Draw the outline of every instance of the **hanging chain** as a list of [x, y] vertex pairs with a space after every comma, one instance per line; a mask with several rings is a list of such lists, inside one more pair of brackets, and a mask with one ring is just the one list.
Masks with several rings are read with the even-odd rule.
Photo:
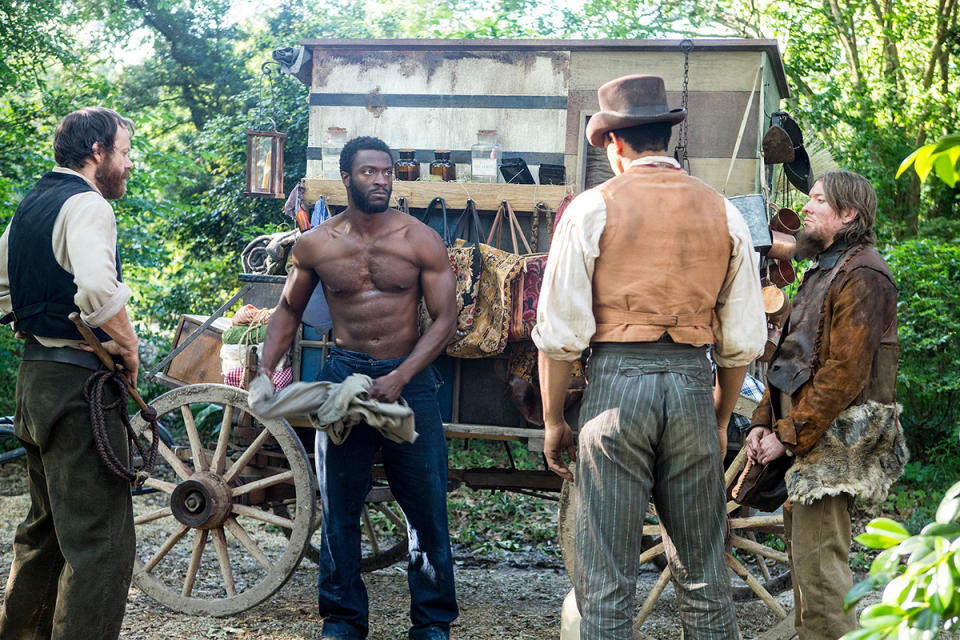
[[[261, 66], [261, 80], [259, 90], [257, 121], [255, 127], [259, 127], [268, 121], [273, 131], [277, 131], [276, 122], [272, 117], [264, 119], [263, 113], [264, 109], [264, 87], [270, 80], [271, 70], [271, 66], [276, 66], [278, 75], [280, 74], [280, 67], [279, 63], [272, 61], [266, 61]], [[276, 88], [271, 86], [270, 96], [271, 102], [271, 110], [275, 112], [276, 108]]]
[[[688, 118], [685, 118], [680, 124], [679, 135], [678, 142], [674, 154], [675, 158], [680, 164], [689, 174], [690, 170], [687, 147]], [[681, 106], [686, 110], [688, 107], [688, 99], [689, 93], [688, 89], [689, 79], [689, 55], [695, 45], [691, 39], [683, 39], [680, 44], [680, 48], [684, 55], [683, 85], [682, 92], [682, 102]]]

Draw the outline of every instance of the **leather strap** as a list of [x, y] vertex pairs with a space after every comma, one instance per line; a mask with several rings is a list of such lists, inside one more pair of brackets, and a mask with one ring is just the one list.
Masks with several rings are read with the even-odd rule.
[[674, 315], [667, 315], [642, 312], [607, 309], [602, 308], [595, 310], [596, 322], [607, 324], [611, 323], [638, 324], [667, 327], [710, 326], [712, 322], [713, 314], [712, 310], [697, 313]]
[[22, 361], [49, 361], [72, 365], [96, 371], [104, 367], [96, 354], [69, 347], [47, 347], [38, 343], [29, 343], [24, 345]]

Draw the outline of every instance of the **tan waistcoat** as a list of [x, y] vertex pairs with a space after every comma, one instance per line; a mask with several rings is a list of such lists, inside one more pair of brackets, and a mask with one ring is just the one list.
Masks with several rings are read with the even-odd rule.
[[679, 170], [641, 164], [597, 187], [606, 205], [606, 223], [600, 239], [593, 280], [593, 311], [597, 326], [592, 342], [653, 342], [667, 333], [677, 343], [702, 345], [714, 343], [715, 306], [726, 275], [732, 249], [723, 197], [712, 188]]

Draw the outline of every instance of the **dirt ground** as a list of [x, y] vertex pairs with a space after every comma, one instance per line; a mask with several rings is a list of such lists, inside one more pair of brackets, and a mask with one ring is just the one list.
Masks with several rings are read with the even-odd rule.
[[[571, 585], [559, 558], [506, 553], [493, 559], [474, 557], [465, 553], [455, 553], [457, 589], [462, 614], [453, 626], [452, 638], [462, 640], [516, 639], [543, 640], [559, 638], [561, 604]], [[241, 614], [225, 618], [185, 616], [157, 604], [135, 587], [131, 588], [121, 638], [151, 640], [206, 638], [255, 638], [267, 640], [319, 639], [322, 620], [316, 611], [316, 566], [305, 559], [287, 584], [269, 600]], [[406, 638], [408, 599], [404, 564], [400, 563], [365, 575], [371, 605], [370, 638], [387, 640]], [[30, 505], [22, 473], [5, 467], [0, 474], [0, 585], [5, 585], [12, 556], [12, 541], [15, 528]], [[669, 585], [642, 630], [649, 639], [666, 640], [681, 637], [673, 590]], [[737, 603], [737, 616], [744, 639], [756, 638], [779, 620], [765, 605], [756, 600]], [[657, 572], [649, 568], [641, 573], [638, 591], [640, 602], [656, 580]], [[793, 606], [789, 589], [777, 598], [787, 610]]]

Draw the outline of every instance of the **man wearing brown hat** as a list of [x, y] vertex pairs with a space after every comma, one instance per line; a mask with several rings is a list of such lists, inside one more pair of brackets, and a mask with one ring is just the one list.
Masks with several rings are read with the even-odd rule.
[[[584, 640], [630, 640], [644, 514], [652, 494], [664, 533], [664, 542], [679, 597], [682, 624], [687, 640], [737, 638], [724, 547], [726, 524], [722, 461], [726, 428], [748, 364], [761, 352], [766, 338], [759, 279], [748, 229], [740, 213], [715, 190], [686, 174], [667, 152], [672, 126], [686, 118], [685, 109], [668, 109], [663, 81], [660, 77], [637, 75], [612, 80], [598, 90], [600, 111], [591, 118], [585, 132], [591, 145], [605, 147], [615, 177], [577, 197], [567, 209], [554, 238], [544, 278], [533, 337], [540, 351], [540, 383], [544, 392], [545, 452], [550, 468], [571, 482], [575, 479], [562, 454], [578, 461], [574, 486], [577, 496], [575, 589], [582, 618], [580, 633]], [[571, 364], [589, 347], [588, 382], [581, 409], [577, 448], [562, 411]], [[707, 350], [710, 344], [717, 369], [717, 392]]]

